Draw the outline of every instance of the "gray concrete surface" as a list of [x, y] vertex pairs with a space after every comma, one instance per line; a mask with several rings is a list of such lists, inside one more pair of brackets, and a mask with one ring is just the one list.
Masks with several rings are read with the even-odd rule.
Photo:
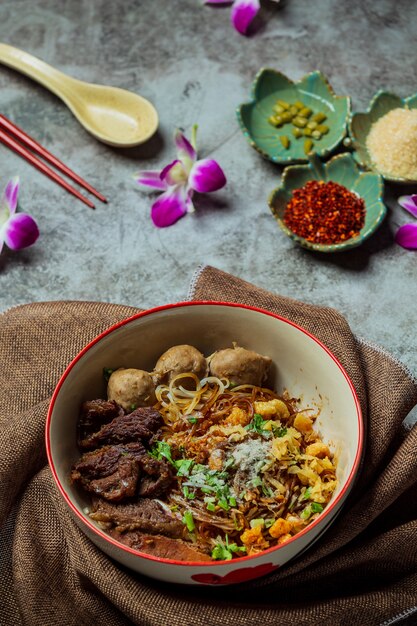
[[[405, 97], [417, 91], [415, 54], [417, 5], [413, 0], [379, 0], [375, 2], [323, 0], [290, 0], [278, 6], [271, 2], [265, 5], [265, 23], [255, 36], [243, 39], [230, 26], [228, 8], [205, 8], [199, 0], [2, 0], [0, 7], [0, 41], [20, 47], [80, 79], [127, 88], [150, 98], [160, 112], [159, 134], [142, 148], [121, 151], [102, 145], [89, 136], [60, 101], [37, 84], [0, 65], [0, 111], [7, 115], [109, 197], [109, 203], [90, 210], [0, 145], [0, 184], [17, 174], [21, 175], [21, 208], [37, 218], [42, 235], [34, 247], [18, 253], [4, 252], [0, 259], [0, 310], [31, 301], [66, 299], [109, 301], [147, 307], [185, 299], [192, 274], [199, 263], [211, 264], [261, 286], [301, 300], [337, 307], [347, 318], [355, 333], [384, 347], [417, 374], [416, 309], [417, 253], [407, 252], [394, 244], [393, 233], [408, 217], [395, 201], [404, 189], [390, 185], [385, 192], [389, 215], [377, 234], [362, 247], [336, 256], [319, 256], [296, 247], [279, 230], [267, 207], [267, 197], [280, 180], [280, 168], [265, 161], [249, 147], [236, 125], [235, 106], [248, 99], [252, 79], [262, 65], [277, 68], [296, 80], [311, 70], [321, 69], [338, 93], [351, 95], [354, 110], [364, 110], [375, 91], [383, 87]], [[197, 199], [198, 211], [165, 230], [157, 230], [148, 218], [153, 195], [138, 188], [132, 176], [140, 168], [159, 168], [174, 158], [173, 131], [178, 126], [188, 131], [193, 123], [199, 123], [200, 156], [214, 156], [223, 167], [229, 182], [223, 190]]]

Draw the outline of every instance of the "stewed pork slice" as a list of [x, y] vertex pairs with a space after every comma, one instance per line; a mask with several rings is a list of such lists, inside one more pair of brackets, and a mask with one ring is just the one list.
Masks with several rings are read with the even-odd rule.
[[175, 539], [161, 535], [154, 535], [134, 530], [121, 533], [115, 529], [111, 529], [107, 531], [114, 539], [134, 549], [157, 557], [181, 561], [212, 561], [211, 556], [192, 543], [187, 542], [180, 539]]
[[109, 423], [104, 425], [99, 431], [87, 437], [79, 442], [81, 449], [93, 449], [101, 445], [123, 443], [131, 441], [149, 441], [157, 431], [163, 422], [161, 414], [156, 410], [151, 407], [141, 407], [128, 414], [117, 417]]
[[[199, 350], [192, 346], [188, 345], [178, 345], [170, 348], [160, 356], [154, 368], [153, 375], [157, 383], [169, 383], [177, 374], [191, 373], [195, 374], [199, 379], [204, 378], [207, 372], [207, 362], [204, 356]], [[188, 388], [195, 387], [195, 382], [185, 377], [180, 383], [183, 387]]]
[[84, 454], [74, 465], [71, 472], [71, 480], [81, 485], [86, 491], [100, 496], [108, 501], [117, 502], [135, 495], [146, 497], [155, 497], [164, 494], [172, 484], [173, 478], [173, 472], [170, 465], [163, 459], [159, 460], [150, 456], [141, 442], [137, 441], [123, 444], [107, 445]]
[[97, 399], [83, 402], [80, 409], [80, 413], [78, 423], [78, 439], [79, 441], [96, 432], [100, 429], [102, 425], [111, 421], [116, 417], [124, 414], [124, 410], [115, 401], [108, 401], [101, 399]]
[[257, 386], [261, 386], [266, 381], [272, 361], [269, 357], [265, 356], [238, 346], [217, 351], [210, 360], [210, 371], [211, 375], [221, 378], [227, 378], [232, 384], [236, 385], [249, 384]]
[[134, 495], [136, 491], [140, 473], [139, 458], [148, 455], [143, 445], [139, 442], [125, 445], [108, 445], [93, 451], [85, 453], [73, 466], [70, 477], [72, 482], [80, 484], [86, 491], [93, 493], [111, 501], [118, 501]]
[[145, 407], [154, 405], [156, 401], [155, 392], [155, 386], [151, 376], [147, 371], [131, 368], [120, 368], [112, 373], [108, 382], [107, 392], [108, 400], [117, 402], [117, 404], [121, 406], [128, 412], [138, 407]]
[[92, 503], [92, 512], [89, 516], [94, 520], [103, 524], [109, 527], [115, 527], [117, 531], [122, 532], [129, 530], [140, 530], [152, 534], [163, 534], [169, 537], [181, 538], [184, 534], [185, 527], [181, 520], [174, 516], [168, 506], [155, 499], [141, 498], [134, 502], [122, 503], [115, 505], [106, 501], [101, 498], [94, 497]]

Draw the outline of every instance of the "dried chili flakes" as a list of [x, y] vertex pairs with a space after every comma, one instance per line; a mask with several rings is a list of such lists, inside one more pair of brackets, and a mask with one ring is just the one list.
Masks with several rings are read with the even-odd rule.
[[358, 235], [365, 222], [365, 204], [363, 199], [340, 184], [331, 181], [327, 182], [313, 180], [308, 182], [302, 187], [293, 191], [293, 195], [286, 207], [284, 214], [283, 221], [291, 231], [312, 243], [331, 244], [343, 242]]

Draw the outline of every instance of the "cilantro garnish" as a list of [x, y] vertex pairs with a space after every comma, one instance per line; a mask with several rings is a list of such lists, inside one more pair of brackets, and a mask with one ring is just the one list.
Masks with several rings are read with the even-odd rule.
[[214, 560], [231, 560], [233, 556], [233, 553], [246, 552], [246, 548], [243, 546], [239, 546], [235, 543], [230, 544], [228, 538], [226, 534], [224, 542], [219, 536], [215, 546], [212, 551], [211, 556]]
[[159, 460], [164, 458], [169, 461], [172, 465], [176, 466], [171, 454], [171, 448], [169, 444], [165, 442], [161, 441], [157, 441], [151, 450], [149, 454]]
[[189, 416], [187, 419], [190, 424], [196, 424], [198, 420], [199, 419], [195, 416]]
[[273, 425], [272, 430], [274, 437], [282, 437], [286, 435], [287, 433], [287, 428], [283, 427], [274, 427]]
[[263, 428], [264, 424], [264, 421], [263, 416], [257, 413], [254, 413], [253, 417], [251, 421], [245, 428], [247, 430], [255, 432], [259, 434], [263, 434], [265, 433], [265, 429]]
[[105, 368], [104, 366], [103, 371], [103, 376], [106, 383], [108, 382], [111, 375], [115, 370], [110, 368]]
[[177, 469], [177, 475], [180, 476], [188, 476], [190, 472], [190, 470], [194, 462], [192, 459], [181, 459], [174, 462], [175, 466]]
[[[227, 512], [231, 507], [236, 506], [236, 499], [227, 483], [228, 473], [224, 471], [211, 470], [208, 466], [202, 464], [194, 463], [188, 467], [188, 474], [186, 474], [186, 481], [183, 482], [183, 493], [185, 494], [185, 488], [187, 488], [187, 493], [194, 493], [198, 490], [205, 494], [215, 498], [215, 503]], [[181, 474], [183, 470], [182, 464], [180, 468]], [[190, 497], [188, 494], [184, 497]], [[192, 492], [188, 491], [192, 488]]]

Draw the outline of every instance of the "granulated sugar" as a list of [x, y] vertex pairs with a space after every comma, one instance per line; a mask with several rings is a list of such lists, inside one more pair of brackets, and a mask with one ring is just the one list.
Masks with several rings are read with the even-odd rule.
[[397, 108], [389, 112], [372, 125], [366, 143], [371, 159], [377, 170], [384, 174], [415, 180], [417, 179], [417, 110], [412, 110]]

